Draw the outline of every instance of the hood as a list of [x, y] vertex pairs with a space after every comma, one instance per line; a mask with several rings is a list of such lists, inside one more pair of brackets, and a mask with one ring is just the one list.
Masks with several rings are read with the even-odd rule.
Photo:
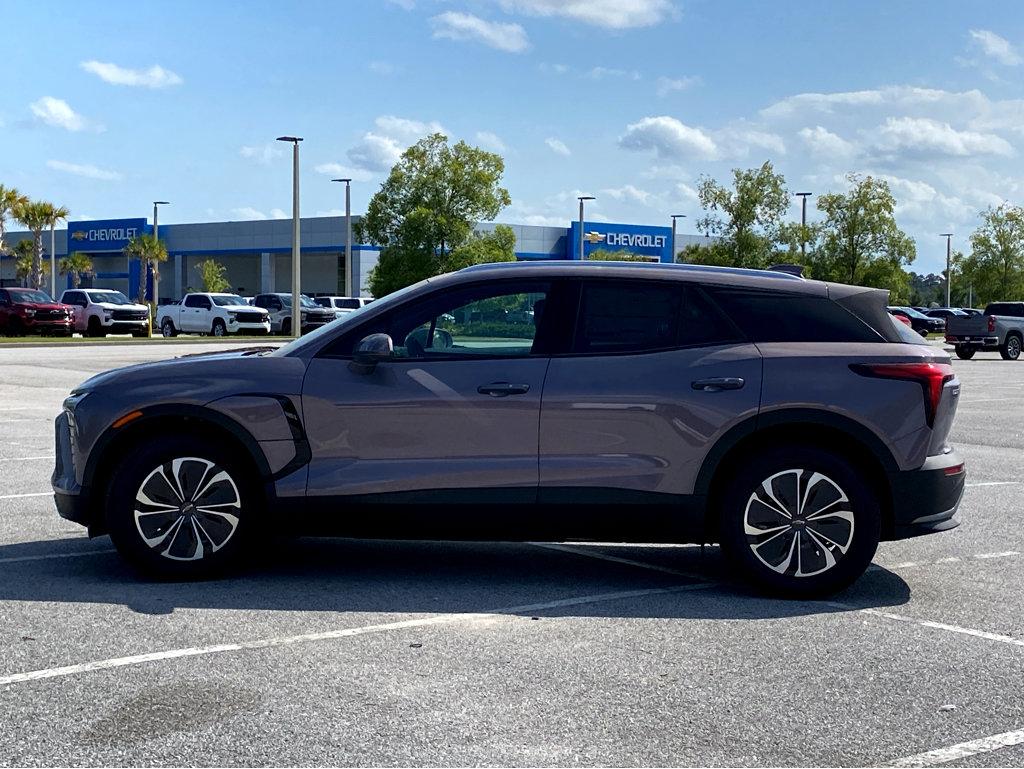
[[71, 306], [53, 302], [46, 303], [20, 302], [14, 302], [13, 307], [24, 307], [36, 310], [51, 311], [56, 310], [61, 311], [74, 310]]
[[139, 304], [118, 304], [102, 302], [103, 303], [98, 302], [94, 305], [101, 307], [106, 310], [113, 310], [148, 311], [148, 306]]
[[269, 311], [264, 308], [247, 305], [230, 305], [220, 308], [226, 310], [229, 312], [255, 312], [266, 315], [269, 315]]

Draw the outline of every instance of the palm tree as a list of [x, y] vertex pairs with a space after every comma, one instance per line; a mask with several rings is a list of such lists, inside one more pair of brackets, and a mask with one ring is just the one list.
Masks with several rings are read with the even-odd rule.
[[59, 270], [61, 275], [70, 275], [73, 288], [78, 289], [83, 275], [88, 276], [92, 274], [93, 270], [93, 264], [91, 259], [85, 254], [81, 252], [73, 252], [59, 261]]
[[33, 235], [34, 248], [30, 278], [30, 287], [40, 290], [42, 282], [41, 266], [43, 249], [42, 240], [42, 233], [51, 220], [54, 209], [53, 205], [44, 201], [26, 201], [14, 209], [14, 217], [31, 231]]
[[28, 202], [27, 198], [15, 189], [0, 184], [0, 265], [2, 265], [2, 257], [9, 252], [5, 243], [6, 225], [8, 215], [13, 215], [15, 210], [20, 206]]
[[158, 279], [159, 273], [158, 265], [168, 259], [168, 252], [163, 242], [148, 234], [141, 234], [132, 238], [124, 249], [124, 254], [130, 258], [136, 258], [140, 260], [140, 272], [138, 296], [138, 302], [144, 304], [146, 301], [145, 297], [147, 277], [147, 267], [153, 267], [154, 280]]
[[15, 278], [24, 286], [27, 279], [31, 273], [35, 250], [32, 240], [21, 240], [15, 246], [13, 250], [15, 258]]
[[57, 288], [56, 283], [56, 273], [54, 261], [55, 257], [55, 229], [56, 225], [59, 221], [68, 217], [70, 212], [67, 207], [48, 204], [51, 208], [48, 222], [50, 230], [50, 242], [51, 246], [50, 251], [51, 264], [50, 289], [52, 294], [56, 297]]

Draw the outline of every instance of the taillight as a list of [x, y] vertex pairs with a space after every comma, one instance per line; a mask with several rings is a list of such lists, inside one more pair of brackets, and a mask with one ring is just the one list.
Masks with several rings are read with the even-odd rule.
[[987, 319], [988, 323], [987, 328], [989, 333], [994, 333], [996, 329], [996, 322], [995, 317], [989, 315]]
[[851, 370], [863, 376], [886, 379], [892, 379], [918, 382], [922, 387], [927, 426], [932, 428], [945, 383], [954, 377], [953, 367], [949, 364], [922, 363], [850, 364]]

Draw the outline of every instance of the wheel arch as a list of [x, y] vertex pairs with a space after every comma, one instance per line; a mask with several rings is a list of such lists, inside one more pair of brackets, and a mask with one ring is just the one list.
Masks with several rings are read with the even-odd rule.
[[722, 492], [735, 467], [752, 453], [781, 443], [815, 446], [845, 457], [863, 471], [867, 481], [879, 500], [882, 517], [883, 538], [893, 528], [893, 499], [889, 474], [899, 471], [898, 463], [890, 450], [879, 437], [866, 427], [845, 416], [815, 409], [785, 409], [753, 417], [735, 426], [722, 436], [704, 460], [695, 483], [694, 493], [706, 499], [704, 528], [707, 541], [713, 541], [717, 534], [717, 521]]

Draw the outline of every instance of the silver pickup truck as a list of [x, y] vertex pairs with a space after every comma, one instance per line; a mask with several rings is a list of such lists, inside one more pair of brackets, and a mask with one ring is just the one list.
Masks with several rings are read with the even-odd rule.
[[969, 317], [947, 317], [945, 339], [947, 343], [953, 345], [957, 356], [962, 359], [970, 359], [978, 351], [998, 351], [1004, 360], [1018, 360], [1024, 345], [1024, 302], [997, 302], [988, 304], [982, 315], [973, 315]]

